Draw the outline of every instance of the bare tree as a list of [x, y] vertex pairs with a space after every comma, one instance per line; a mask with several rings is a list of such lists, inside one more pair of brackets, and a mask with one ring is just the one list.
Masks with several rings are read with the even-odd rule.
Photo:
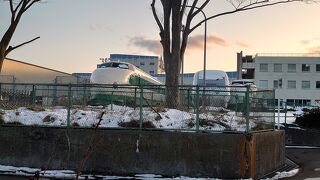
[[10, 52], [24, 45], [34, 41], [41, 37], [37, 37], [32, 39], [28, 41], [15, 46], [9, 46], [10, 42], [17, 27], [20, 21], [23, 14], [31, 7], [36, 3], [40, 1], [41, 0], [16, 0], [18, 1], [12, 0], [7, 0], [9, 3], [11, 15], [11, 19], [10, 24], [8, 28], [4, 34], [0, 42], [0, 73], [1, 71], [4, 59]]
[[[305, 0], [225, 0], [230, 4], [232, 8], [231, 10], [208, 16], [208, 18], [194, 24], [193, 19], [212, 1], [208, 0], [185, 0], [159, 0], [161, 3], [163, 16], [161, 20], [155, 6], [156, 0], [152, 0], [151, 6], [153, 15], [160, 31], [160, 40], [163, 50], [163, 55], [166, 77], [166, 106], [170, 108], [178, 108], [180, 105], [179, 90], [178, 86], [179, 82], [179, 76], [182, 60], [184, 56], [188, 41], [188, 38], [191, 33], [204, 22], [218, 17], [239, 12], [280, 4], [295, 2]], [[185, 11], [187, 7], [189, 11]], [[186, 16], [184, 20], [184, 16]]]

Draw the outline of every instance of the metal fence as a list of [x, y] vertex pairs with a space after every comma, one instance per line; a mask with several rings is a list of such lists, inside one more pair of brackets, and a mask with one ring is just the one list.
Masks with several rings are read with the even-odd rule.
[[274, 111], [274, 91], [262, 90], [251, 91], [249, 87], [230, 86], [220, 87], [179, 86], [178, 105], [174, 110], [167, 107], [168, 102], [176, 98], [166, 98], [166, 86], [144, 85], [139, 86], [121, 85], [74, 84], [22, 84], [2, 83], [0, 86], [0, 125], [23, 125], [64, 127], [85, 127], [143, 129], [162, 130], [197, 131], [228, 131], [246, 133], [253, 131], [274, 129], [275, 112]]

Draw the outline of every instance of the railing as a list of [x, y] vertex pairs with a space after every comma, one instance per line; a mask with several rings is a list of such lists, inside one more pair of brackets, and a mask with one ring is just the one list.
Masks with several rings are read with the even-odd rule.
[[220, 87], [179, 86], [179, 103], [177, 109], [171, 109], [167, 108], [168, 101], [174, 100], [166, 98], [166, 86], [152, 85], [143, 85], [139, 86], [121, 85], [75, 84], [16, 84], [2, 83], [0, 86], [0, 93], [1, 97], [0, 104], [0, 125], [26, 125], [60, 127], [84, 127], [89, 128], [99, 126], [100, 128], [127, 129], [174, 130], [175, 131], [192, 131], [196, 132], [205, 131], [213, 132], [217, 131], [241, 133], [248, 133], [252, 131], [267, 130], [273, 130], [275, 122], [274, 101], [274, 91], [266, 90], [250, 91], [249, 87], [230, 86]]

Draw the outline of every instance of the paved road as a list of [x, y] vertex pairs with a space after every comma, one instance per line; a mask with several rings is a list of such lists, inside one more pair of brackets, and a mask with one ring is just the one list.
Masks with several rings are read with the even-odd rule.
[[314, 149], [304, 149], [290, 148], [286, 148], [286, 155], [292, 160], [297, 163], [300, 167], [299, 173], [295, 176], [290, 178], [286, 178], [284, 179], [293, 180], [301, 180], [310, 178], [313, 180], [317, 179], [320, 180], [320, 148]]

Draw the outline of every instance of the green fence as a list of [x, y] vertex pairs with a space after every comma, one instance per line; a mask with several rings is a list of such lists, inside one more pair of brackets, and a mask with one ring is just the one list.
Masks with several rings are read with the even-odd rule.
[[[252, 91], [247, 87], [240, 86], [212, 87], [186, 86], [179, 86], [179, 93], [178, 97], [166, 97], [166, 86], [144, 85], [139, 86], [119, 85], [75, 84], [12, 84], [2, 83], [0, 86], [0, 125], [24, 125], [62, 127], [84, 127], [117, 128], [163, 130], [196, 131], [228, 131], [246, 133], [253, 131], [274, 129], [274, 91]], [[176, 98], [180, 101], [178, 108], [172, 109], [167, 108], [168, 102]]]

